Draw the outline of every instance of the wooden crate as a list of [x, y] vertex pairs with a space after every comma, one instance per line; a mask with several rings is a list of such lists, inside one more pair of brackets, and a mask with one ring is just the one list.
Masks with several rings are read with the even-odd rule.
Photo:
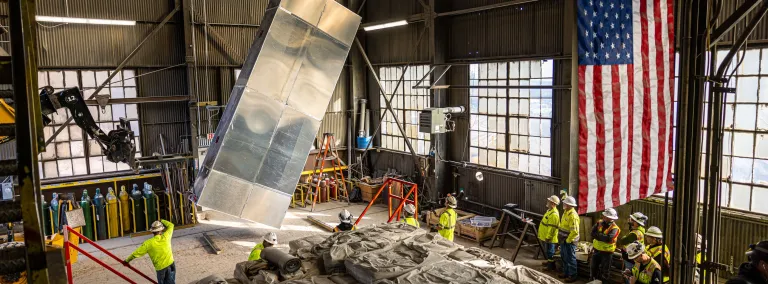
[[[380, 184], [369, 184], [362, 182], [357, 182], [357, 186], [361, 189], [361, 193], [363, 201], [368, 202], [370, 202], [373, 198], [382, 185]], [[385, 201], [386, 198], [384, 193], [381, 194], [378, 199], [376, 203], [380, 203]]]
[[[444, 212], [445, 208], [435, 209], [435, 215], [430, 212], [426, 214], [428, 214], [427, 223], [428, 227], [435, 227], [439, 222], [439, 216]], [[471, 213], [455, 209], [457, 216], [457, 226], [454, 232], [457, 235], [459, 231], [458, 226], [460, 220], [468, 219], [474, 217], [476, 214]]]
[[467, 219], [467, 223], [457, 222], [457, 231], [460, 236], [478, 242], [482, 242], [491, 239], [500, 223], [498, 220], [493, 223], [491, 227], [476, 227], [471, 225]]

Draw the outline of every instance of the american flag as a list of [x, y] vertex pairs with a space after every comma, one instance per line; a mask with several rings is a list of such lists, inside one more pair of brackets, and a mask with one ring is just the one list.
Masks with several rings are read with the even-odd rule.
[[579, 158], [579, 184], [578, 207], [579, 213], [595, 212], [672, 189], [671, 171], [672, 159], [674, 64], [674, 26], [673, 0], [578, 0], [578, 22]]

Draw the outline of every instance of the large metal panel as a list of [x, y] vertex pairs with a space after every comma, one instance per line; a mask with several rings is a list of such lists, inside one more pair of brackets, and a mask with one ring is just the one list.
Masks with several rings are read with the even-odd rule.
[[361, 18], [332, 0], [284, 0], [279, 4], [267, 9], [257, 37], [251, 47], [242, 70], [230, 95], [228, 106], [222, 116], [194, 187], [199, 205], [245, 219], [277, 227], [281, 224], [311, 147], [334, 90]]

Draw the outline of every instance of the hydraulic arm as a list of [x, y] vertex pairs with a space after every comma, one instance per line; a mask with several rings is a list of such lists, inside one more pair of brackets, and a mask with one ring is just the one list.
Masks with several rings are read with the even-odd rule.
[[120, 124], [117, 128], [106, 133], [99, 128], [90, 112], [80, 91], [77, 87], [67, 89], [54, 93], [54, 88], [47, 86], [42, 89], [40, 95], [41, 109], [44, 125], [50, 124], [52, 120], [46, 116], [54, 113], [61, 108], [67, 108], [70, 112], [76, 124], [85, 131], [89, 136], [97, 141], [108, 161], [117, 163], [122, 162], [128, 164], [131, 168], [135, 169], [134, 159], [136, 150], [133, 140], [134, 134], [130, 128], [130, 124], [123, 118], [120, 118]]

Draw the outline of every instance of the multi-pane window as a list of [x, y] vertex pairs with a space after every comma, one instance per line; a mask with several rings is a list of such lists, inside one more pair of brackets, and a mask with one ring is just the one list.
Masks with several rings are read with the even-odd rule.
[[[534, 60], [503, 63], [470, 64], [470, 85], [478, 87], [470, 90], [470, 162], [495, 167], [543, 175], [551, 175], [551, 124], [553, 100], [551, 88], [536, 88], [536, 86], [551, 86], [553, 75], [553, 60]], [[511, 88], [497, 86], [525, 86]]]
[[[126, 170], [131, 169], [127, 164], [110, 162], [104, 156], [98, 143], [87, 135], [73, 120], [56, 137], [53, 142], [46, 147], [46, 151], [40, 154], [40, 160], [42, 171], [42, 178], [50, 178]], [[84, 99], [88, 99], [99, 85], [106, 80], [111, 71], [101, 70], [52, 70], [38, 72], [38, 83], [40, 87], [51, 85], [57, 92], [67, 88], [78, 87], [82, 90]], [[99, 127], [106, 133], [117, 128], [120, 118], [124, 118], [129, 121], [131, 128], [135, 135], [134, 141], [137, 148], [136, 157], [140, 156], [140, 148], [138, 110], [136, 104], [108, 104], [103, 110], [97, 106], [88, 106], [90, 112]], [[135, 70], [124, 70], [116, 76], [98, 94], [109, 95], [111, 99], [136, 98]], [[66, 109], [60, 109], [50, 116], [53, 122], [44, 128], [45, 139], [48, 140], [59, 127], [65, 123], [70, 116], [70, 112]]]
[[[412, 89], [429, 71], [429, 65], [407, 67], [400, 66], [396, 67], [383, 67], [379, 69], [379, 75], [387, 98], [395, 94], [391, 101], [392, 107], [397, 115], [412, 146], [417, 154], [425, 155], [429, 152], [430, 144], [430, 134], [418, 132], [418, 121], [420, 111], [430, 107], [430, 97], [428, 89]], [[386, 110], [385, 96], [380, 96], [380, 111], [386, 114], [381, 124], [381, 147], [394, 150], [403, 151], [408, 150], [404, 140], [398, 128], [392, 113]], [[428, 77], [420, 85], [429, 85], [430, 81]], [[403, 76], [403, 72], [405, 72], [402, 82], [397, 86], [399, 79]]]
[[[723, 148], [723, 154], [721, 164], [721, 206], [760, 213], [768, 214], [768, 206], [759, 203], [768, 199], [768, 49], [750, 49], [743, 53], [739, 52], [732, 62], [726, 74], [730, 75], [737, 62], [742, 61], [730, 82], [730, 87], [736, 87], [736, 94], [726, 94], [724, 119]], [[703, 192], [706, 169], [704, 167], [705, 160], [702, 154], [700, 176], [700, 191], [699, 202], [704, 200]], [[706, 153], [707, 122], [705, 117], [702, 133], [702, 153]], [[727, 53], [724, 49], [717, 52], [718, 66]], [[705, 116], [709, 105], [707, 101], [704, 108]], [[709, 100], [707, 94], [704, 101]]]

